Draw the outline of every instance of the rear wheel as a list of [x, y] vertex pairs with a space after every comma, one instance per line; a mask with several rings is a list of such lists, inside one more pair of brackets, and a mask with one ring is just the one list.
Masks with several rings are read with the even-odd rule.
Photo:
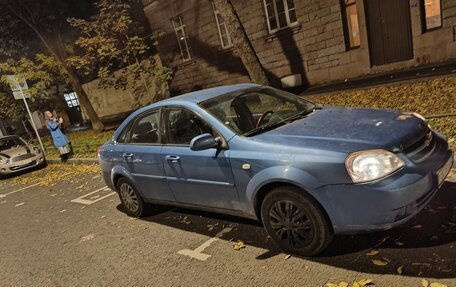
[[139, 193], [133, 185], [127, 180], [124, 178], [120, 178], [117, 184], [117, 188], [120, 200], [126, 212], [129, 216], [136, 217], [141, 217], [145, 214], [146, 208], [145, 204], [142, 198]]
[[285, 251], [305, 256], [310, 256], [315, 255], [321, 252], [328, 246], [332, 239], [333, 233], [331, 226], [320, 206], [311, 197], [307, 195], [300, 189], [292, 187], [281, 187], [273, 190], [266, 196], [262, 203], [261, 210], [261, 214], [264, 227], [275, 243], [281, 247]]

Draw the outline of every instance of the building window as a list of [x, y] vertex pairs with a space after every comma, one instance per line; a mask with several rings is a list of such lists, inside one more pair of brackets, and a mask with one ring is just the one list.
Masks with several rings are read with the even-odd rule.
[[186, 27], [183, 23], [182, 18], [183, 17], [179, 16], [177, 17], [176, 17], [171, 20], [175, 31], [180, 51], [183, 61], [187, 61], [191, 59], [191, 53], [190, 48], [188, 44], [188, 39], [185, 28]]
[[68, 107], [71, 108], [80, 106], [79, 105], [79, 103], [77, 95], [75, 92], [71, 92], [73, 93], [64, 94], [64, 97]]
[[423, 32], [424, 32], [436, 29], [441, 28], [443, 23], [442, 18], [442, 9], [441, 0], [421, 0], [421, 7], [423, 23]]
[[264, 2], [268, 27], [270, 33], [276, 32], [278, 30], [287, 27], [292, 26], [297, 23], [296, 9], [294, 4], [294, 0], [264, 0]]
[[232, 47], [232, 43], [231, 36], [230, 36], [226, 27], [224, 19], [221, 16], [218, 10], [215, 6], [213, 2], [212, 3], [213, 9], [219, 33], [222, 48], [228, 48]]
[[342, 13], [345, 41], [347, 50], [359, 47], [360, 45], [360, 32], [358, 20], [358, 16], [357, 5], [356, 0], [341, 0]]

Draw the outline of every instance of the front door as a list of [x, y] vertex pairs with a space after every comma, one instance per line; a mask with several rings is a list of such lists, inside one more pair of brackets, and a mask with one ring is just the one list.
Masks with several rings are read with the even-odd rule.
[[409, 0], [365, 0], [366, 13], [371, 63], [372, 66], [387, 64], [412, 59], [413, 57], [413, 48]]
[[239, 202], [239, 199], [234, 184], [234, 180], [229, 159], [229, 150], [223, 150], [211, 149], [199, 151], [192, 151], [189, 146], [192, 139], [196, 136], [205, 133], [210, 133], [217, 137], [218, 135], [205, 121], [197, 116], [192, 112], [183, 108], [172, 108], [166, 110], [164, 118], [166, 129], [166, 135], [165, 144], [163, 147], [163, 158], [165, 173], [170, 187], [175, 197], [177, 202], [208, 207], [220, 208], [236, 210]]

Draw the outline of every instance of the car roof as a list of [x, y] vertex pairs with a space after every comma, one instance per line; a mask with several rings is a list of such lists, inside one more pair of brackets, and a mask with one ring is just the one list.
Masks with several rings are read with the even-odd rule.
[[19, 136], [15, 135], [9, 135], [5, 136], [0, 136], [0, 140], [9, 139], [15, 138], [19, 138]]
[[206, 100], [225, 94], [242, 90], [249, 88], [256, 87], [260, 86], [256, 84], [235, 84], [237, 85], [232, 85], [220, 86], [201, 90], [184, 94], [182, 95], [166, 99], [157, 103], [163, 103], [163, 104], [178, 100], [179, 101], [189, 101], [195, 103], [200, 103]]

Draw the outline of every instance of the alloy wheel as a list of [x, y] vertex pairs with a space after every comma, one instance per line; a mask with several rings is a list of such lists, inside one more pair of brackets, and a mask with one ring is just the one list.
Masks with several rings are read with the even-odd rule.
[[139, 206], [139, 200], [133, 189], [129, 184], [125, 182], [121, 184], [120, 189], [120, 194], [122, 198], [125, 205], [130, 211], [135, 212], [138, 210]]

